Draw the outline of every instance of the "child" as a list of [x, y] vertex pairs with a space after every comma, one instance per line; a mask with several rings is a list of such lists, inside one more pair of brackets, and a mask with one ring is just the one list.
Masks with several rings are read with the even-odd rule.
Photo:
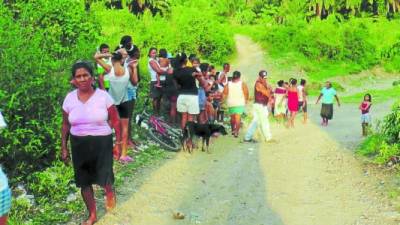
[[209, 92], [206, 93], [207, 100], [205, 108], [206, 112], [206, 116], [207, 116], [208, 123], [214, 123], [214, 122], [216, 118], [216, 111], [214, 110], [213, 101], [213, 97], [211, 93]]
[[283, 123], [285, 121], [287, 108], [287, 102], [286, 95], [287, 91], [285, 87], [284, 86], [284, 82], [285, 81], [281, 80], [277, 82], [278, 87], [276, 88], [274, 92], [275, 104], [275, 110], [274, 115], [278, 121]]
[[[166, 71], [169, 69], [170, 69], [170, 59], [168, 58], [168, 54], [166, 49], [160, 49], [159, 52], [159, 57], [158, 62], [159, 60], [160, 69]], [[160, 80], [160, 74], [157, 73], [157, 82], [155, 86], [156, 87], [161, 88], [162, 86]]]
[[369, 125], [371, 122], [371, 117], [369, 113], [370, 108], [372, 104], [372, 102], [371, 104], [372, 98], [370, 94], [366, 94], [363, 101], [360, 105], [359, 108], [361, 111], [362, 133], [363, 136], [367, 136], [368, 134], [368, 129]]

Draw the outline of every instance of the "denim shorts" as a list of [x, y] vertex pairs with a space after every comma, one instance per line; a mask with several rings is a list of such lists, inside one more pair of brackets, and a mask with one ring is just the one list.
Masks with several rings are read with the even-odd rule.
[[361, 122], [364, 123], [371, 123], [371, 115], [368, 113], [364, 114], [362, 114], [361, 117]]
[[137, 96], [137, 86], [128, 86], [127, 91], [128, 101], [132, 100], [136, 100]]

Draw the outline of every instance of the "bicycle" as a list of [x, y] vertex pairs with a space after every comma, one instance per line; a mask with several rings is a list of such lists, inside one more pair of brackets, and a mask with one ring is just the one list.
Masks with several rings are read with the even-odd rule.
[[181, 129], [175, 128], [171, 126], [161, 118], [152, 115], [146, 111], [149, 104], [149, 98], [147, 98], [144, 104], [144, 108], [142, 112], [136, 115], [136, 119], [135, 122], [138, 126], [143, 128], [147, 130], [150, 137], [156, 142], [162, 146], [165, 150], [177, 152], [181, 149], [181, 140], [182, 134]]

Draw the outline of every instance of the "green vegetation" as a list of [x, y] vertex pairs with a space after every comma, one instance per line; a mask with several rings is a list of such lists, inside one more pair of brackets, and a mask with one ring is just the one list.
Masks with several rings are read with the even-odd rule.
[[[69, 84], [71, 63], [79, 59], [90, 59], [99, 43], [108, 43], [113, 50], [123, 35], [130, 35], [142, 51], [141, 68], [142, 80], [140, 96], [144, 98], [148, 94], [146, 57], [149, 47], [167, 48], [173, 54], [179, 51], [198, 54], [204, 59], [218, 65], [227, 60], [234, 54], [233, 34], [245, 33], [263, 45], [274, 59], [288, 67], [298, 66], [307, 73], [312, 94], [318, 94], [322, 81], [334, 76], [343, 76], [379, 65], [391, 72], [400, 72], [400, 4], [398, 0], [250, 0], [222, 0], [212, 1], [164, 0], [104, 1], [39, 0], [33, 1], [16, 0], [3, 2], [0, 6], [0, 59], [2, 63], [2, 74], [0, 78], [0, 107], [10, 127], [0, 131], [0, 158], [13, 187], [23, 183], [28, 194], [35, 199], [21, 198], [14, 200], [10, 224], [58, 224], [69, 220], [74, 215], [83, 211], [81, 200], [67, 197], [76, 195], [77, 190], [72, 182], [72, 170], [61, 163], [58, 158], [60, 147], [61, 104], [66, 94], [72, 88]], [[386, 162], [392, 155], [399, 155], [397, 135], [400, 127], [397, 105], [384, 121], [381, 129], [361, 146], [359, 153], [373, 157], [380, 163]], [[137, 162], [126, 167], [116, 166], [117, 185], [121, 185], [125, 176], [137, 168], [163, 156], [162, 152], [156, 147], [152, 147], [137, 157]], [[388, 90], [370, 90], [375, 99], [382, 100], [399, 96], [400, 90], [398, 86]], [[343, 98], [347, 102], [358, 102], [362, 93]], [[343, 87], [335, 82], [334, 87], [339, 90]]]
[[387, 163], [391, 160], [396, 160], [400, 155], [400, 147], [399, 143], [400, 137], [400, 100], [393, 105], [391, 114], [387, 115], [379, 126], [375, 134], [369, 137], [362, 143], [357, 151], [358, 154], [372, 158], [374, 162], [381, 164]]
[[396, 86], [389, 89], [375, 90], [370, 90], [359, 93], [354, 94], [349, 96], [345, 96], [341, 98], [342, 102], [349, 103], [359, 103], [363, 97], [366, 93], [370, 93], [373, 97], [374, 98], [374, 102], [385, 102], [385, 101], [398, 98], [399, 95], [400, 97], [400, 87]]
[[[386, 14], [387, 5], [383, 3], [388, 1], [364, 1], [360, 0], [348, 1], [335, 0], [327, 1], [305, 1], [295, 0], [293, 1], [268, 1], [275, 4], [265, 4], [260, 8], [256, 5], [247, 7], [252, 13], [253, 18], [248, 20], [240, 20], [235, 22], [248, 26], [239, 28], [240, 32], [249, 35], [262, 44], [274, 59], [286, 58], [288, 65], [301, 67], [311, 80], [318, 81], [325, 80], [334, 76], [343, 76], [370, 68], [377, 65], [381, 65], [390, 72], [399, 71], [400, 22], [396, 19], [392, 20], [386, 18], [398, 17], [398, 3], [388, 7], [390, 11]], [[395, 7], [395, 12], [390, 7]]]
[[[0, 58], [2, 62], [3, 74], [0, 78], [0, 107], [10, 127], [0, 131], [0, 159], [14, 189], [14, 196], [21, 196], [15, 199], [10, 216], [11, 224], [56, 224], [68, 221], [74, 215], [79, 215], [84, 211], [81, 199], [73, 183], [73, 173], [71, 167], [65, 167], [59, 160], [60, 143], [61, 105], [66, 94], [71, 88], [69, 81], [71, 64], [78, 59], [91, 59], [96, 47], [103, 42], [107, 42], [112, 47], [118, 45], [121, 37], [127, 34], [134, 36], [134, 41], [142, 51], [141, 70], [143, 79], [141, 93], [142, 98], [147, 96], [148, 90], [146, 67], [147, 49], [153, 46], [166, 48], [172, 53], [179, 51], [193, 52], [214, 63], [220, 64], [229, 58], [234, 51], [233, 32], [221, 24], [223, 20], [211, 9], [211, 5], [204, 1], [204, 6], [209, 8], [200, 15], [195, 5], [190, 3], [169, 5], [168, 12], [165, 16], [153, 15], [146, 10], [138, 18], [125, 10], [107, 10], [101, 2], [92, 4], [90, 11], [86, 11], [83, 2], [71, 4], [71, 0], [58, 0], [50, 2], [46, 0], [28, 1], [21, 1], [0, 5]], [[163, 156], [163, 152], [157, 147], [151, 147], [136, 157], [136, 163], [123, 167], [116, 165], [116, 183], [120, 185], [126, 176], [139, 167]], [[19, 184], [24, 185], [19, 192], [15, 187]]]

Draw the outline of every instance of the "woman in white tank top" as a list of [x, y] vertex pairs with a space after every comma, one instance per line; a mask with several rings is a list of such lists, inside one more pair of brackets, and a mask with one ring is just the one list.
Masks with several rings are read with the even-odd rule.
[[161, 86], [165, 85], [165, 79], [166, 79], [165, 75], [170, 74], [172, 74], [172, 69], [168, 69], [164, 70], [160, 67], [159, 63], [157, 60], [157, 48], [151, 47], [153, 48], [150, 48], [148, 56], [149, 56], [148, 67], [148, 68], [151, 78], [150, 94], [153, 100], [153, 110], [156, 115], [159, 115], [160, 111], [161, 103], [161, 99], [164, 93], [162, 87], [158, 86], [157, 83], [158, 76], [161, 83]]
[[231, 116], [231, 128], [233, 137], [238, 137], [241, 121], [241, 115], [245, 112], [245, 107], [249, 97], [247, 85], [243, 82], [242, 82], [240, 78], [241, 74], [238, 70], [233, 73], [233, 79], [225, 86], [224, 91], [224, 99], [226, 99], [230, 116]]
[[118, 111], [120, 117], [121, 131], [122, 135], [121, 152], [120, 163], [127, 163], [133, 161], [133, 159], [127, 155], [128, 133], [129, 115], [131, 114], [132, 106], [130, 105], [133, 101], [128, 101], [128, 86], [130, 82], [130, 76], [128, 68], [124, 64], [125, 60], [127, 57], [127, 53], [125, 49], [121, 48], [112, 54], [112, 65], [105, 64], [102, 59], [105, 55], [96, 53], [95, 58], [96, 62], [104, 68], [109, 74], [110, 88], [108, 93], [110, 94], [113, 99]]

